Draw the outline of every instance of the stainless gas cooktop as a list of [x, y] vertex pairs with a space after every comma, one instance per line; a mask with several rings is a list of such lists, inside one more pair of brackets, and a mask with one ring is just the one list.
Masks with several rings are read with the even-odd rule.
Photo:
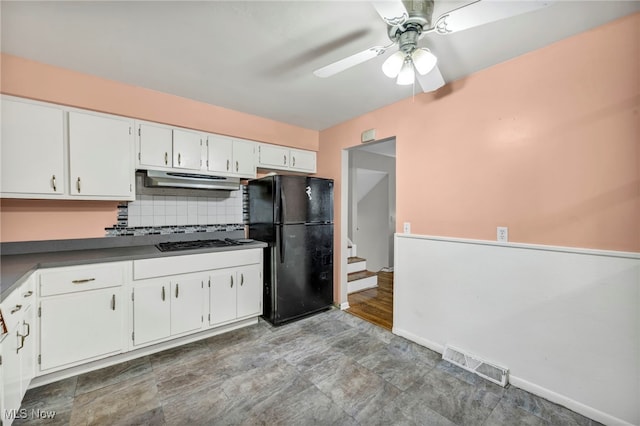
[[234, 246], [251, 243], [254, 240], [242, 239], [230, 239], [214, 239], [190, 241], [183, 241], [159, 243], [155, 246], [162, 252], [166, 252], [186, 250], [206, 248], [212, 248]]

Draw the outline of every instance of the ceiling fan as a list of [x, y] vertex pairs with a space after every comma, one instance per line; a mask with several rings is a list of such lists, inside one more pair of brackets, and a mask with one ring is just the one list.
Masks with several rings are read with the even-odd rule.
[[384, 46], [375, 46], [313, 71], [316, 76], [324, 78], [329, 77], [392, 50], [398, 50], [386, 59], [382, 66], [383, 73], [391, 78], [395, 78], [398, 85], [412, 85], [416, 77], [424, 92], [430, 92], [443, 86], [445, 82], [438, 68], [436, 56], [426, 48], [417, 46], [420, 40], [429, 33], [436, 33], [440, 35], [446, 35], [528, 12], [548, 6], [553, 1], [543, 0], [517, 0], [513, 1], [497, 0], [477, 0], [458, 8], [447, 12], [432, 20], [435, 0], [389, 0], [370, 2], [387, 26], [387, 31], [391, 44]]

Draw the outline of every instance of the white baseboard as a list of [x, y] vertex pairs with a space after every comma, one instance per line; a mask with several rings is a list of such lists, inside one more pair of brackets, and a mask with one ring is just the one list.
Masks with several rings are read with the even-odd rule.
[[393, 327], [392, 329], [392, 333], [405, 338], [421, 345], [440, 354], [442, 354], [444, 350], [444, 346], [437, 343], [420, 337], [414, 334], [404, 330]]
[[581, 403], [561, 394], [552, 391], [523, 379], [509, 375], [509, 382], [514, 386], [521, 389], [563, 406], [569, 409], [606, 425], [619, 425], [632, 426], [632, 424], [613, 416]]
[[345, 310], [350, 308], [350, 306], [348, 302], [344, 302], [340, 304], [340, 308], [341, 310]]

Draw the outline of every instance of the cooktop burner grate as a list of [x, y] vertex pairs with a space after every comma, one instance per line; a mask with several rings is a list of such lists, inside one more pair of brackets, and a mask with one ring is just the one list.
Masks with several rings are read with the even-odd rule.
[[207, 248], [224, 247], [242, 244], [243, 243], [228, 239], [224, 240], [218, 239], [212, 239], [208, 240], [186, 241], [160, 243], [155, 246], [162, 252]]

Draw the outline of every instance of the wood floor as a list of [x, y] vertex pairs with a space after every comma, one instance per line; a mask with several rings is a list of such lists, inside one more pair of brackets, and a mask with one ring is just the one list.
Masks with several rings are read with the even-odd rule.
[[348, 300], [350, 307], [346, 312], [389, 330], [392, 330], [393, 320], [393, 272], [378, 272], [378, 287], [354, 293], [348, 295]]

